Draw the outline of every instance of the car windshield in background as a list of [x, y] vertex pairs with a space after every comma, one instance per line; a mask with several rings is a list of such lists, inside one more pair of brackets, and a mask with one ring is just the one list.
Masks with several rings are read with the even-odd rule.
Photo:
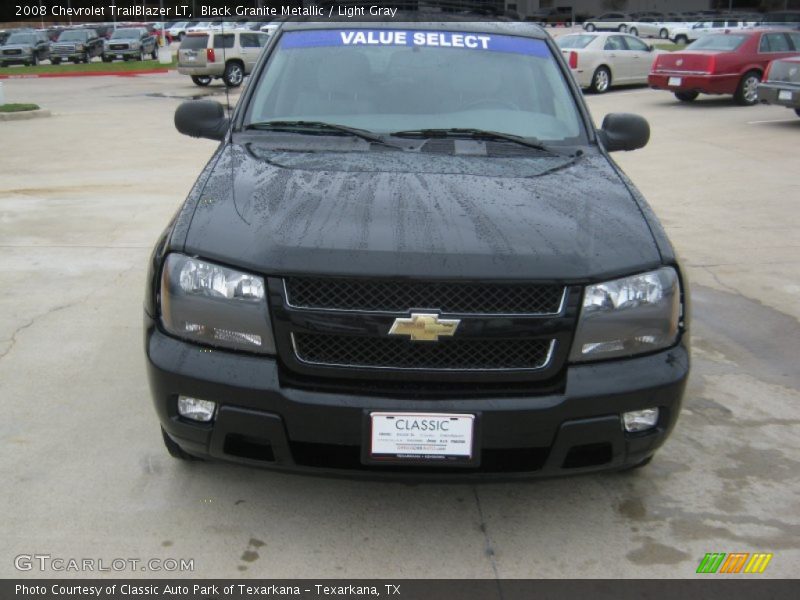
[[112, 39], [127, 39], [138, 38], [141, 34], [143, 30], [135, 29], [116, 29], [112, 35]]
[[208, 35], [196, 35], [192, 34], [184, 37], [180, 45], [180, 49], [185, 49], [194, 50], [206, 48], [208, 40]]
[[563, 49], [584, 49], [597, 37], [588, 35], [567, 35], [557, 39], [558, 46]]
[[64, 42], [71, 41], [83, 41], [86, 37], [87, 33], [80, 31], [65, 31], [59, 36], [58, 41]]
[[708, 50], [733, 51], [739, 48], [747, 38], [747, 36], [726, 34], [720, 34], [718, 35], [711, 35], [702, 37], [685, 48], [688, 50]]
[[31, 34], [11, 34], [6, 42], [8, 45], [15, 44], [30, 44], [35, 43], [35, 36]]
[[341, 30], [285, 31], [263, 75], [259, 80], [245, 117], [245, 125], [275, 121], [309, 121], [333, 123], [385, 134], [396, 131], [436, 129], [479, 129], [532, 138], [549, 143], [575, 143], [582, 139], [582, 128], [574, 98], [553, 54], [544, 40], [516, 36], [442, 31], [386, 30]]

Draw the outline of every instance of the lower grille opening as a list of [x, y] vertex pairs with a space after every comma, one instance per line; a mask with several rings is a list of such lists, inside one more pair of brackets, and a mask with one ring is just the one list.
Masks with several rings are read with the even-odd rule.
[[548, 448], [485, 449], [481, 452], [481, 465], [476, 468], [402, 466], [382, 465], [364, 465], [361, 461], [361, 450], [359, 446], [350, 446], [301, 442], [289, 442], [295, 464], [308, 467], [350, 470], [385, 472], [430, 473], [462, 473], [479, 472], [508, 473], [537, 471], [543, 467], [549, 452]]
[[598, 466], [609, 463], [612, 459], [612, 447], [610, 443], [605, 442], [574, 446], [570, 449], [563, 463], [562, 468], [568, 469]]
[[226, 436], [223, 450], [225, 454], [247, 459], [265, 462], [275, 462], [275, 456], [270, 442], [265, 440], [236, 434], [230, 434]]
[[517, 370], [540, 369], [549, 364], [555, 341], [550, 339], [507, 339], [497, 340], [487, 339], [471, 340], [455, 339], [441, 340], [437, 343], [415, 342], [403, 339], [295, 333], [293, 337], [296, 355], [299, 360], [310, 364], [360, 368], [387, 368], [417, 370]]

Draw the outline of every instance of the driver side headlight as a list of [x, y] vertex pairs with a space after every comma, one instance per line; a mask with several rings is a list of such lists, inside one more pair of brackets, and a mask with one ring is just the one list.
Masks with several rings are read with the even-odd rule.
[[631, 356], [651, 352], [672, 346], [677, 341], [681, 316], [681, 291], [677, 273], [673, 267], [665, 267], [658, 270], [589, 286], [585, 288], [583, 303], [570, 358], [574, 362]]
[[275, 346], [266, 299], [264, 279], [259, 276], [241, 272], [205, 261], [179, 254], [171, 254], [166, 259], [162, 273], [160, 291], [161, 322], [166, 331], [178, 337], [203, 344], [265, 354], [275, 354]]

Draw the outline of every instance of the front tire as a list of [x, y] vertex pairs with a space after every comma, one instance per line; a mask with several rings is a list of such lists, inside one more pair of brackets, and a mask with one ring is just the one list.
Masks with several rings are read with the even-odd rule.
[[111, 63], [113, 59], [110, 57], [106, 56], [102, 56], [102, 61], [105, 63]]
[[800, 108], [796, 108], [798, 109], [795, 109], [795, 112], [798, 117], [800, 117]]
[[226, 86], [231, 88], [235, 88], [240, 86], [244, 78], [244, 68], [242, 64], [234, 61], [227, 63], [223, 76], [223, 80]]
[[668, 39], [669, 37], [669, 31], [666, 29], [661, 29], [659, 33], [660, 40], [661, 39]]
[[206, 87], [211, 83], [212, 79], [210, 76], [190, 76], [194, 84], [201, 87]]
[[157, 60], [158, 58], [158, 50], [159, 46], [157, 44], [156, 47], [155, 45], [151, 54], [151, 58], [154, 60]]
[[744, 106], [751, 106], [756, 104], [758, 100], [757, 92], [757, 88], [761, 80], [761, 74], [756, 71], [750, 71], [743, 76], [735, 93], [734, 98], [737, 104]]
[[176, 442], [172, 440], [162, 427], [161, 430], [164, 444], [169, 454], [174, 458], [185, 461], [196, 461], [200, 459], [185, 452]]
[[619, 26], [618, 31], [621, 33], [627, 33], [628, 31], [628, 26], [625, 24], [623, 24]]
[[596, 28], [594, 24], [589, 23], [589, 24], [586, 25], [585, 30], [588, 32], [592, 32], [596, 31]]
[[676, 44], [682, 44], [684, 45], [688, 43], [688, 37], [684, 35], [678, 35], [674, 40]]
[[606, 93], [611, 86], [611, 73], [607, 67], [602, 66], [597, 68], [593, 75], [590, 90], [594, 93], [601, 94]]
[[39, 58], [37, 54], [35, 52], [32, 56], [32, 60], [31, 65], [34, 66], [38, 66], [39, 62]]
[[638, 29], [634, 27], [632, 27], [629, 31], [630, 35], [637, 37], [639, 36], [638, 33]]
[[138, 59], [140, 62], [144, 62], [146, 60], [146, 56], [144, 48], [143, 47], [140, 51]]
[[61, 59], [56, 57], [52, 58], [51, 59], [51, 64], [54, 65], [58, 65], [61, 63]]
[[676, 98], [682, 102], [691, 102], [695, 100], [699, 95], [699, 93], [695, 91], [679, 91], [674, 94]]

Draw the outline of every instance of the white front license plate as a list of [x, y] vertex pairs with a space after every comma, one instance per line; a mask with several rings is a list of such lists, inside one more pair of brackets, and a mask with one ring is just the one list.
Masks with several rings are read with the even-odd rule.
[[784, 101], [791, 101], [793, 96], [792, 91], [790, 90], [780, 90], [779, 92], [778, 99]]
[[670, 77], [668, 83], [669, 86], [680, 86], [682, 83], [682, 78], [680, 77]]
[[416, 413], [374, 412], [370, 416], [371, 425], [370, 446], [370, 459], [378, 461], [471, 461], [473, 457], [473, 443], [475, 414]]
[[116, 57], [118, 59], [122, 59], [125, 57], [121, 54], [117, 54]]

